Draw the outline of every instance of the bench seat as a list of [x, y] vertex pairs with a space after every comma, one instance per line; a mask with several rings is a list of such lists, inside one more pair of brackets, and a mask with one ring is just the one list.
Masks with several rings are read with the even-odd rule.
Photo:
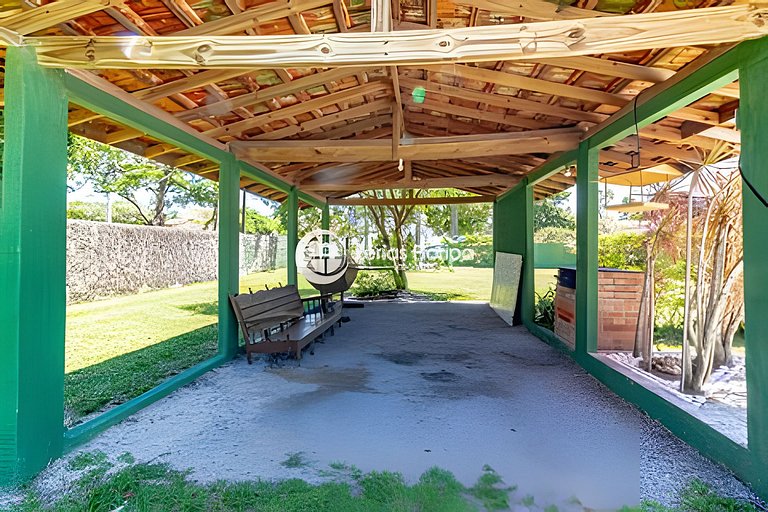
[[253, 361], [251, 354], [256, 353], [272, 354], [286, 352], [292, 353], [296, 359], [300, 359], [302, 350], [327, 331], [334, 333], [334, 326], [341, 323], [342, 305], [340, 301], [333, 301], [331, 295], [324, 295], [302, 299], [295, 285], [230, 296], [230, 301], [241, 328], [245, 342], [246, 353], [249, 364]]

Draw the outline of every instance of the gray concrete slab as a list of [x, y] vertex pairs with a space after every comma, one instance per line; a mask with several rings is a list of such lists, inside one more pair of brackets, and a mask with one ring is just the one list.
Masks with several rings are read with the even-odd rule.
[[[641, 440], [648, 430], [648, 420], [593, 379], [567, 357], [534, 338], [525, 329], [508, 327], [486, 304], [440, 303], [368, 303], [364, 309], [349, 310], [350, 321], [303, 359], [299, 368], [289, 362], [283, 368], [270, 368], [262, 362], [249, 366], [241, 357], [113, 427], [82, 448], [117, 453], [129, 451], [140, 461], [163, 460], [180, 469], [192, 468], [192, 477], [201, 481], [300, 477], [314, 482], [325, 480], [329, 462], [342, 461], [363, 470], [398, 470], [411, 482], [432, 465], [448, 469], [467, 485], [473, 484], [487, 463], [509, 483], [519, 486], [518, 495], [533, 494], [538, 502], [562, 503], [573, 495], [592, 508], [609, 510], [640, 502]], [[307, 463], [293, 469], [282, 464], [289, 454], [300, 452]]]

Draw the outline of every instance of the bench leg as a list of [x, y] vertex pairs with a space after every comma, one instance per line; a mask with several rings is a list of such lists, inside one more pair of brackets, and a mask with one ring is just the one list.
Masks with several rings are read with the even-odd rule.
[[250, 351], [246, 350], [247, 360], [247, 361], [249, 365], [252, 364], [252, 355]]

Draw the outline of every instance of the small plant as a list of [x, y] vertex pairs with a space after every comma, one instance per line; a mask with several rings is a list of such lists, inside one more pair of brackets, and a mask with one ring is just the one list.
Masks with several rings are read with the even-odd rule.
[[554, 299], [555, 301], [555, 287], [551, 286], [542, 294], [536, 293], [536, 301], [534, 309], [534, 322], [543, 327], [550, 330], [554, 330], [555, 312]]
[[293, 452], [287, 454], [287, 459], [281, 462], [281, 465], [287, 468], [298, 468], [303, 467], [308, 465], [308, 461], [306, 460], [303, 452]]

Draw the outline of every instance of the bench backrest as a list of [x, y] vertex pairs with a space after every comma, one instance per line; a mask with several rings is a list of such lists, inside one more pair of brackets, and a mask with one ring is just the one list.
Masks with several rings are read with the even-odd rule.
[[236, 316], [246, 338], [251, 338], [256, 334], [260, 335], [262, 330], [273, 327], [281, 323], [300, 317], [305, 313], [296, 285], [282, 287], [259, 291], [254, 293], [245, 293], [234, 296], [230, 295], [230, 301]]

